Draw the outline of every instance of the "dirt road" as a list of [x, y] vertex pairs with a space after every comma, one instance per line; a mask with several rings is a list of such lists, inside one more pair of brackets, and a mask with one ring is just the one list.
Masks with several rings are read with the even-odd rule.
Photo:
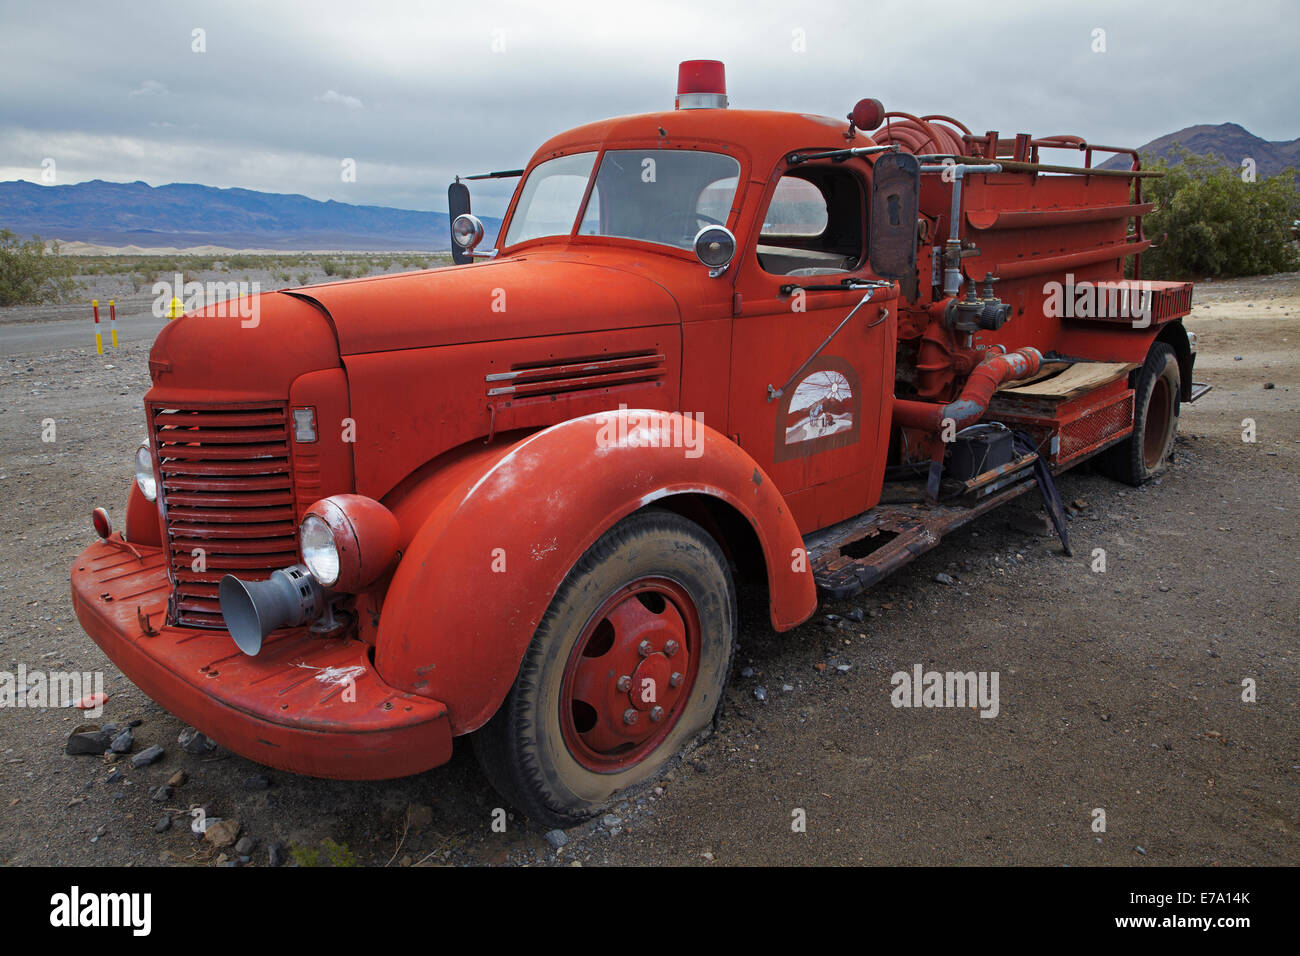
[[[493, 810], [501, 804], [463, 746], [446, 768], [387, 783], [344, 783], [293, 777], [224, 753], [191, 757], [176, 744], [183, 725], [135, 691], [79, 629], [68, 599], [67, 569], [90, 537], [89, 511], [102, 504], [121, 520], [134, 447], [142, 439], [147, 347], [136, 341], [101, 359], [84, 347], [0, 358], [0, 670], [104, 670], [110, 700], [103, 721], [137, 720], [135, 752], [158, 743], [166, 756], [144, 769], [63, 752], [79, 713], [61, 708], [0, 710], [0, 863], [133, 865], [239, 862], [235, 850], [215, 851], [188, 832], [189, 808], [236, 821], [252, 840], [251, 865], [266, 865], [276, 843], [297, 856], [358, 863], [743, 864], [1300, 864], [1300, 579], [1296, 565], [1300, 479], [1300, 275], [1199, 285], [1190, 326], [1201, 338], [1197, 377], [1216, 389], [1182, 414], [1175, 469], [1159, 481], [1136, 491], [1083, 471], [1062, 478], [1062, 496], [1083, 503], [1071, 526], [1076, 557], [1063, 558], [1053, 541], [1012, 527], [1035, 507], [1029, 497], [978, 521], [858, 601], [824, 607], [812, 621], [784, 636], [747, 624], [719, 733], [637, 802], [572, 832], [558, 851], [520, 818], [493, 832]], [[1001, 704], [995, 718], [975, 710], [895, 708], [890, 675], [922, 670], [998, 672]], [[155, 801], [150, 792], [180, 770], [187, 780]], [[57, 440], [42, 442], [43, 421], [53, 418]], [[1256, 442], [1243, 442], [1243, 419], [1253, 419]], [[1254, 682], [1257, 700], [1243, 702], [1243, 681]], [[1098, 548], [1106, 550], [1106, 571], [1092, 570]], [[0, 341], [14, 329], [0, 310]]]

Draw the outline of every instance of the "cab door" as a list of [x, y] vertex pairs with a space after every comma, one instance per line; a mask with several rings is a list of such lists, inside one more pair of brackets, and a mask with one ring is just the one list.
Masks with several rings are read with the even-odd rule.
[[840, 163], [820, 161], [782, 167], [773, 177], [763, 198], [764, 214], [738, 257], [732, 343], [729, 431], [771, 477], [786, 498], [804, 533], [867, 510], [878, 503], [888, 434], [887, 414], [893, 387], [895, 352], [895, 291], [878, 288], [862, 306], [866, 290], [843, 288], [843, 280], [873, 278], [867, 264], [867, 198], [870, 194], [868, 165], [856, 159]]

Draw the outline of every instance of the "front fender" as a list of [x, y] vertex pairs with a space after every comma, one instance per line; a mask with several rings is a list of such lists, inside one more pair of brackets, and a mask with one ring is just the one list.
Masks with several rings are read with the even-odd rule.
[[[503, 449], [476, 454], [456, 466], [454, 476], [431, 477], [436, 496], [416, 495], [428, 512], [406, 548], [386, 594], [376, 642], [376, 667], [387, 683], [446, 703], [456, 735], [476, 730], [492, 716], [511, 687], [528, 644], [561, 582], [582, 554], [613, 524], [635, 511], [673, 494], [709, 495], [726, 503], [747, 519], [760, 544], [767, 569], [773, 626], [783, 631], [810, 617], [816, 606], [815, 586], [802, 554], [803, 540], [778, 488], [744, 451], [713, 429], [680, 414], [643, 410], [623, 410], [583, 416], [539, 431]], [[684, 435], [683, 444], [672, 445], [672, 434]]]

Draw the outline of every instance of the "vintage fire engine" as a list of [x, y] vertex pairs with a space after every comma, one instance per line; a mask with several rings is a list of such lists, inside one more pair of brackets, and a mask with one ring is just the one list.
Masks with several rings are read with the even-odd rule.
[[[674, 110], [583, 125], [541, 145], [520, 176], [493, 251], [480, 251], [483, 230], [460, 179], [449, 190], [456, 266], [261, 294], [254, 322], [211, 305], [168, 324], [151, 349], [146, 425], [121, 534], [97, 511], [98, 540], [77, 558], [71, 576], [76, 613], [87, 632], [143, 692], [229, 749], [273, 767], [326, 778], [373, 779], [415, 774], [448, 760], [453, 738], [470, 734], [488, 777], [515, 806], [546, 825], [572, 823], [649, 780], [714, 724], [737, 641], [737, 590], [767, 604], [772, 627], [783, 632], [810, 618], [822, 597], [850, 596], [937, 544], [944, 533], [1037, 486], [1059, 520], [1051, 477], [1094, 456], [1120, 480], [1140, 484], [1169, 462], [1181, 403], [1195, 399], [1189, 284], [1141, 281], [1143, 175], [1136, 153], [1062, 136], [975, 134], [951, 117], [900, 114], [863, 99], [845, 119], [728, 108], [720, 62], [683, 62]], [[1131, 157], [1128, 171], [1092, 167], [1101, 152]]]

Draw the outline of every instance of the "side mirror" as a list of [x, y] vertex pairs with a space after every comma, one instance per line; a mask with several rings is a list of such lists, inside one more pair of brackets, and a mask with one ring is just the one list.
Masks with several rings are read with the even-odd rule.
[[908, 298], [916, 298], [917, 228], [919, 201], [920, 163], [913, 154], [902, 152], [880, 154], [874, 163], [869, 232], [869, 259], [872, 270], [882, 278], [899, 280]]
[[452, 239], [451, 250], [453, 262], [457, 264], [464, 264], [474, 261], [470, 251], [463, 248], [456, 242], [456, 238], [454, 224], [459, 217], [470, 212], [471, 208], [469, 188], [463, 182], [457, 181], [451, 184], [448, 189], [448, 200], [449, 222], [452, 226]]
[[693, 242], [693, 249], [698, 260], [710, 270], [710, 276], [715, 278], [723, 274], [736, 254], [736, 240], [733, 234], [725, 227], [717, 225], [708, 225], [698, 231]]

